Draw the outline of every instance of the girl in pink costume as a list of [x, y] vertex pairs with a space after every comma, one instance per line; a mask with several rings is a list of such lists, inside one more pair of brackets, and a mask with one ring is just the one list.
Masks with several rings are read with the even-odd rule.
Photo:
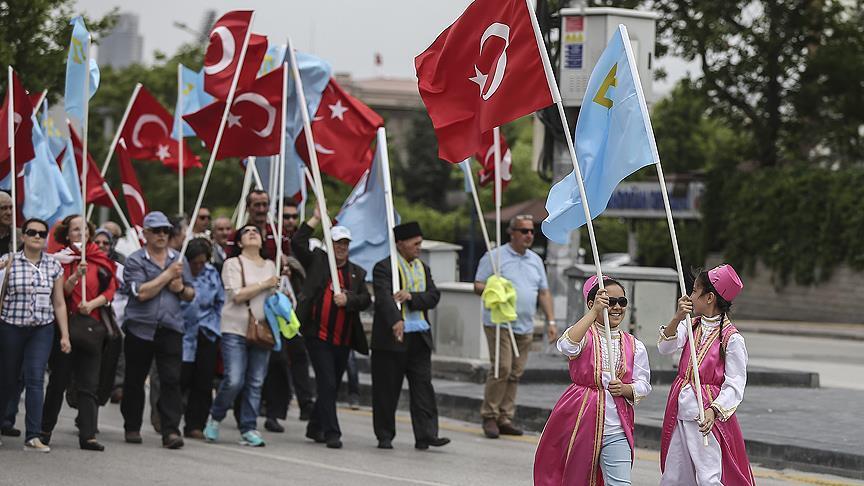
[[[535, 455], [534, 485], [554, 486], [630, 485], [633, 455], [634, 405], [650, 393], [650, 370], [646, 349], [640, 341], [619, 327], [624, 318], [627, 302], [623, 286], [615, 280], [604, 278], [605, 290], [598, 290], [597, 277], [590, 277], [583, 287], [583, 295], [590, 311], [563, 334], [557, 344], [558, 349], [569, 358], [569, 371], [572, 382], [555, 406], [546, 424]], [[603, 309], [608, 309], [610, 327], [612, 331], [612, 353], [608, 351], [603, 322]], [[615, 371], [614, 378], [611, 372], [610, 361]]]
[[[661, 327], [658, 349], [661, 354], [672, 354], [678, 350], [682, 351], [677, 375], [671, 388], [664, 419], [661, 440], [661, 485], [717, 485], [734, 486], [754, 484], [742, 434], [734, 412], [742, 400], [746, 381], [747, 353], [744, 340], [727, 316], [733, 300], [743, 288], [741, 280], [731, 265], [724, 264], [697, 276], [691, 295], [679, 298], [677, 313], [667, 326]], [[694, 315], [692, 332], [696, 351], [705, 419], [703, 423], [699, 423], [699, 412], [693, 377], [685, 317], [688, 313]], [[703, 439], [707, 436], [709, 446], [704, 446]]]

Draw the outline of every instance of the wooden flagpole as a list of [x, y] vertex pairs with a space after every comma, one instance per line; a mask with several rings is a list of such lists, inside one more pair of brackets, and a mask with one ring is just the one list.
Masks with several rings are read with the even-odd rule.
[[[557, 108], [562, 124], [566, 142], [575, 174], [587, 226], [592, 254], [595, 264], [599, 289], [604, 290], [603, 279], [595, 233], [583, 181], [566, 115], [559, 90], [540, 31], [538, 22], [530, 0], [526, 0], [526, 7], [529, 13], [537, 44], [552, 99]], [[612, 379], [617, 379], [614, 365], [613, 348], [609, 320], [608, 309], [604, 309], [603, 318], [605, 337], [609, 357], [610, 371]]]
[[302, 81], [290, 37], [287, 44], [287, 51], [289, 56], [297, 94], [299, 107], [304, 125], [304, 130], [316, 191], [316, 198], [321, 216], [323, 230], [334, 295], [338, 295], [342, 293], [339, 282], [335, 259], [331, 234], [331, 222], [327, 211], [320, 171], [306, 100], [302, 85]]
[[[227, 118], [232, 106], [240, 74], [242, 70], [251, 34], [251, 28], [254, 17], [254, 10], [251, 14], [250, 19], [238, 60], [238, 62], [227, 97], [225, 101], [225, 106], [210, 157], [192, 214], [197, 215], [203, 203], [203, 198], [210, 179], [224, 132]], [[181, 261], [192, 235], [193, 225], [189, 224], [187, 228], [187, 233], [180, 252], [181, 257]]]

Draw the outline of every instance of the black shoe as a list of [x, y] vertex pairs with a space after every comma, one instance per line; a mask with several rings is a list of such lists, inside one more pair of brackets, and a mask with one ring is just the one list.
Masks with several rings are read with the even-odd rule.
[[98, 451], [104, 451], [105, 447], [94, 439], [84, 441], [79, 441], [79, 445], [81, 450]]
[[331, 438], [333, 439], [328, 439], [326, 442], [326, 446], [327, 448], [336, 449], [341, 449], [343, 444], [339, 438]]
[[40, 439], [42, 443], [46, 446], [50, 444], [51, 439], [52, 435], [52, 432], [42, 432], [40, 435]]
[[277, 419], [273, 418], [267, 418], [264, 424], [264, 428], [268, 431], [276, 433], [285, 433], [285, 428], [279, 423]]
[[139, 431], [125, 431], [125, 442], [132, 444], [140, 444], [143, 442], [142, 437]]
[[415, 442], [415, 449], [422, 450], [427, 450], [430, 446], [437, 447], [441, 447], [450, 443], [452, 441], [448, 438], [444, 437], [439, 437], [433, 439]]
[[377, 448], [382, 449], [393, 449], [392, 443], [391, 439], [383, 439], [378, 441], [378, 443]]
[[0, 429], [0, 435], [4, 436], [13, 437], [19, 437], [21, 434], [21, 430], [13, 427], [7, 427], [9, 428], [4, 428]]
[[309, 431], [307, 428], [307, 431], [305, 435], [306, 437], [313, 440], [317, 443], [323, 443], [327, 442], [322, 432], [315, 432]]
[[173, 433], [163, 438], [163, 447], [169, 449], [179, 449], [184, 446], [184, 442], [182, 438], [179, 434], [173, 434]]
[[299, 420], [302, 421], [307, 421], [310, 419], [312, 412], [313, 408], [313, 404], [308, 404], [305, 406], [301, 406], [300, 409]]

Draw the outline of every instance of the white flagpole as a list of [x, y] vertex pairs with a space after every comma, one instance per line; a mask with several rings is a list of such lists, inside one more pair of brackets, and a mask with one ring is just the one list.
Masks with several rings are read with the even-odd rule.
[[[90, 60], [92, 56], [92, 37], [88, 34], [88, 43], [85, 64], [86, 73], [84, 85], [84, 99], [82, 129], [82, 177], [81, 181], [82, 191], [82, 218], [83, 222], [82, 233], [81, 261], [86, 263], [87, 229], [87, 219], [86, 215], [87, 197], [87, 177], [89, 162], [87, 155], [88, 153], [88, 127], [90, 88]], [[86, 303], [86, 274], [81, 277], [81, 301]]]
[[243, 225], [246, 219], [246, 215], [245, 211], [246, 205], [246, 198], [251, 188], [252, 180], [252, 168], [247, 157], [247, 159], [244, 180], [241, 192], [241, 196], [239, 201], [232, 216], [232, 223], [235, 225], [235, 229], [239, 229], [239, 227]]
[[[256, 187], [261, 190], [265, 190], [262, 181], [258, 172], [255, 163], [256, 157], [249, 157], [249, 164], [252, 164], [252, 173], [255, 183]], [[267, 222], [273, 235], [277, 234], [276, 228], [273, 220], [273, 216], [272, 212], [268, 211], [267, 214]], [[262, 235], [262, 245], [265, 239], [265, 235]]]
[[338, 295], [342, 293], [339, 282], [335, 259], [331, 234], [331, 222], [327, 211], [320, 171], [311, 126], [310, 118], [298, 66], [290, 37], [287, 44], [287, 51], [290, 57], [292, 70], [300, 109], [304, 125], [304, 131], [314, 179], [316, 198], [321, 216], [323, 230], [334, 295]]
[[[643, 117], [658, 176], [667, 221], [669, 229], [678, 276], [681, 295], [687, 295], [686, 287], [678, 242], [666, 184], [662, 167], [644, 94], [636, 65], [636, 61], [629, 41], [629, 35], [625, 25], [619, 25], [620, 32], [626, 42], [623, 42], [628, 59], [637, 94], [642, 110]], [[696, 393], [699, 411], [699, 419], [700, 423], [705, 421], [701, 381], [699, 374], [697, 356], [692, 329], [691, 314], [685, 316], [690, 355], [690, 364], [696, 388], [700, 392]], [[703, 436], [703, 445], [708, 446], [707, 436]]]
[[[39, 97], [37, 102], [33, 110], [34, 115], [37, 115], [41, 108], [43, 103], [45, 100], [47, 96], [47, 89], [43, 90]], [[38, 120], [38, 115], [37, 118]]]
[[[396, 226], [395, 217], [395, 211], [392, 193], [392, 184], [389, 163], [389, 157], [387, 145], [386, 130], [383, 126], [377, 129], [377, 149], [379, 153], [380, 169], [385, 197], [385, 206], [388, 229], [388, 238], [390, 255], [391, 277], [391, 281], [392, 289], [394, 293], [401, 289], [400, 279], [398, 269], [398, 259], [395, 239], [394, 228]], [[397, 302], [397, 308], [402, 309], [402, 305]]]
[[[592, 253], [595, 264], [598, 281], [598, 286], [600, 290], [604, 289], [603, 279], [595, 233], [583, 181], [566, 115], [559, 90], [540, 31], [538, 22], [530, 0], [526, 0], [526, 7], [529, 13], [536, 40], [553, 102], [556, 104], [562, 124], [566, 142], [574, 170], [586, 221]], [[605, 336], [609, 358], [609, 362], [612, 379], [617, 379], [617, 371], [614, 366], [616, 361], [612, 355], [613, 351], [610, 326], [609, 322], [608, 309], [604, 309], [603, 317]]]
[[[250, 16], [249, 26], [247, 28], [235, 71], [225, 104], [219, 127], [204, 176], [192, 214], [197, 216], [203, 203], [203, 199], [215, 162], [224, 132], [227, 118], [232, 106], [239, 78], [244, 62], [251, 33], [251, 26], [254, 19], [254, 11]], [[184, 255], [192, 234], [193, 225], [189, 224], [187, 228], [187, 233], [180, 252], [181, 257], [179, 261], [182, 261], [182, 255]]]
[[491, 258], [492, 249], [490, 240], [484, 217], [480, 203], [474, 179], [473, 178], [473, 174], [470, 167], [470, 159], [466, 159], [468, 166], [467, 175], [474, 205], [480, 225], [487, 251], [490, 255], [490, 262], [493, 267], [493, 271], [497, 276], [498, 270], [495, 259]]
[[302, 199], [299, 210], [300, 216], [300, 223], [304, 222], [306, 218], [306, 200], [308, 192], [307, 187], [307, 180], [302, 176], [308, 173], [308, 169], [304, 166], [302, 170], [305, 174], [299, 175]]
[[9, 253], [14, 253], [18, 251], [17, 226], [17, 179], [15, 155], [15, 130], [14, 117], [15, 113], [14, 98], [13, 67], [8, 66], [8, 72], [7, 97], [9, 101], [8, 105], [7, 120], [7, 132], [10, 154], [10, 175], [11, 187], [12, 209], [12, 218], [11, 237], [12, 247]]
[[[180, 125], [178, 128], [178, 155], [179, 159], [178, 172], [178, 214], [183, 216], [184, 206], [184, 139], [183, 120], [181, 115], [176, 117]], [[183, 104], [182, 64], [178, 63], [177, 68], [178, 97], [177, 106], [177, 110], [182, 110]], [[191, 227], [197, 220], [197, 214], [190, 215]]]
[[282, 217], [284, 208], [284, 195], [286, 152], [286, 140], [285, 133], [286, 129], [287, 107], [287, 94], [288, 66], [287, 62], [283, 62], [282, 67], [283, 72], [282, 93], [282, 102], [281, 106], [282, 114], [280, 138], [280, 151], [278, 159], [278, 185], [274, 192], [278, 198], [278, 215], [277, 213], [278, 222], [276, 248], [276, 265], [278, 274], [281, 275], [282, 267], [282, 256], [283, 252], [282, 248], [284, 227], [284, 218]]
[[[137, 83], [134, 88], [132, 94], [110, 145], [109, 146], [109, 150], [105, 160], [103, 163], [100, 174], [104, 178], [106, 174], [122, 132], [132, 107], [142, 87], [142, 83]], [[94, 206], [90, 205], [87, 210], [86, 219], [89, 221], [93, 211]], [[88, 67], [88, 81], [89, 79], [89, 65]], [[86, 95], [89, 96], [89, 91]]]
[[[496, 221], [496, 244], [498, 248], [496, 252], [497, 266], [500, 270], [501, 246], [501, 220], [502, 192], [501, 165], [500, 128], [496, 126], [493, 130], [494, 173], [494, 182]], [[512, 324], [507, 322], [508, 331], [511, 344], [515, 357], [519, 358], [520, 355], [512, 328]], [[500, 347], [500, 341], [496, 340], [496, 346]], [[498, 370], [496, 365], [496, 379], [498, 376]], [[496, 353], [500, 352], [496, 349]]]

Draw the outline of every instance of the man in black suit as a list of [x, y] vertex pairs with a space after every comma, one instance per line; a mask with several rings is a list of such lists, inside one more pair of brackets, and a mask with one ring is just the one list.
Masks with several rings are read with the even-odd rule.
[[450, 443], [449, 439], [438, 436], [438, 416], [435, 394], [431, 379], [431, 354], [434, 346], [427, 312], [438, 304], [440, 295], [432, 279], [429, 267], [419, 259], [423, 237], [418, 222], [409, 222], [393, 228], [396, 244], [400, 288], [394, 294], [392, 278], [391, 261], [389, 256], [376, 264], [373, 271], [375, 306], [371, 346], [373, 351], [371, 360], [374, 428], [378, 441], [378, 449], [392, 449], [392, 441], [396, 433], [395, 415], [403, 380], [407, 376], [410, 393], [410, 410], [415, 440], [415, 448], [423, 450], [431, 446], [439, 447]]
[[307, 428], [306, 436], [320, 443], [326, 442], [327, 448], [342, 448], [341, 436], [336, 409], [337, 391], [346, 367], [350, 348], [364, 355], [369, 353], [368, 345], [359, 314], [371, 304], [371, 298], [365, 283], [366, 271], [348, 260], [351, 233], [346, 227], [334, 226], [331, 231], [334, 253], [341, 292], [334, 294], [327, 254], [319, 248], [309, 250], [309, 239], [319, 220], [317, 210], [315, 216], [302, 224], [292, 239], [292, 252], [308, 273], [298, 300], [297, 314], [301, 324], [301, 329], [315, 374], [317, 396]]

